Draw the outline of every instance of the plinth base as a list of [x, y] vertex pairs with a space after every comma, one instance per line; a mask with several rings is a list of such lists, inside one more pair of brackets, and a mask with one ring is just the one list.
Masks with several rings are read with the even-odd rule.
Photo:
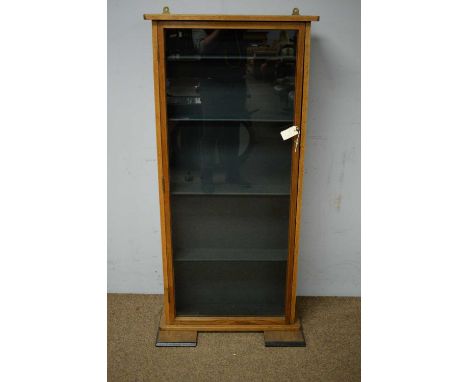
[[159, 330], [156, 343], [156, 347], [195, 347], [197, 344], [198, 331], [183, 331], [163, 330]]
[[208, 332], [212, 331], [221, 332], [264, 332], [265, 347], [305, 347], [306, 345], [302, 330], [301, 325], [299, 320], [291, 324], [282, 323], [280, 318], [218, 318], [214, 317], [210, 318], [190, 318], [178, 319], [172, 324], [166, 324], [163, 314], [160, 321], [156, 344], [157, 347], [193, 347], [197, 346], [198, 332]]
[[266, 347], [305, 347], [306, 345], [302, 330], [303, 329], [291, 331], [264, 331], [264, 339]]

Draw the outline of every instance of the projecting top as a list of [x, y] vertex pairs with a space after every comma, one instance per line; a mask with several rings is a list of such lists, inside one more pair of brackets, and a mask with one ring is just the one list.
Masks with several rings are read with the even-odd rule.
[[268, 21], [285, 22], [306, 22], [319, 21], [319, 16], [315, 16], [297, 15], [297, 14], [286, 16], [288, 15], [231, 15], [209, 14], [177, 14], [164, 13], [160, 14], [144, 14], [144, 20], [161, 21], [240, 21], [259, 22], [263, 21], [268, 22]]

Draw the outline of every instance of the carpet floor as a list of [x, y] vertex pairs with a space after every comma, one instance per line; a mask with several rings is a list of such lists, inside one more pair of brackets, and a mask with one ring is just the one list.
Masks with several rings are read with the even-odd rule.
[[155, 348], [158, 321], [162, 305], [162, 295], [116, 294], [108, 294], [108, 382], [185, 381], [306, 381], [343, 382], [360, 380], [360, 298], [342, 297], [298, 297], [298, 311], [301, 318], [307, 346], [303, 348], [268, 348], [264, 346], [263, 333], [199, 333], [197, 348]]

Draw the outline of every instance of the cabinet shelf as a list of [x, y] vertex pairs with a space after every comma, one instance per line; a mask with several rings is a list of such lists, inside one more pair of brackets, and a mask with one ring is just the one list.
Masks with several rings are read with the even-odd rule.
[[167, 61], [173, 62], [182, 61], [189, 61], [189, 62], [193, 61], [214, 60], [282, 60], [290, 62], [297, 60], [295, 56], [264, 56], [260, 55], [256, 56], [229, 56], [215, 55], [211, 56], [191, 55], [171, 55], [167, 57]]
[[183, 122], [181, 121], [188, 122], [246, 122], [246, 121], [254, 123], [279, 123], [292, 124], [294, 119], [288, 118], [281, 119], [277, 118], [273, 119], [258, 118], [260, 119], [252, 118], [213, 118], [191, 117], [172, 117], [167, 120], [174, 122]]
[[185, 248], [181, 249], [174, 249], [174, 261], [198, 261], [202, 262], [211, 261], [239, 261], [246, 262], [253, 261], [257, 262], [280, 261], [286, 261], [288, 253], [288, 249], [274, 249], [236, 248]]
[[244, 187], [240, 185], [232, 184], [214, 184], [213, 192], [208, 192], [204, 191], [200, 182], [197, 183], [171, 184], [171, 195], [210, 195], [250, 196], [290, 196], [290, 191], [289, 184], [253, 184], [249, 187]]

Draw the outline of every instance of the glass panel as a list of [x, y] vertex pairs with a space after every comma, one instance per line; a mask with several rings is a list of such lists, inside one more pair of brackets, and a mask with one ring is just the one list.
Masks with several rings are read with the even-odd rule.
[[173, 253], [174, 259], [176, 306], [176, 315], [242, 315], [284, 315], [285, 279], [288, 243], [289, 208], [291, 163], [291, 141], [283, 141], [279, 133], [293, 124], [297, 31], [261, 30], [220, 30], [170, 29], [165, 31], [166, 61], [166, 80]]

